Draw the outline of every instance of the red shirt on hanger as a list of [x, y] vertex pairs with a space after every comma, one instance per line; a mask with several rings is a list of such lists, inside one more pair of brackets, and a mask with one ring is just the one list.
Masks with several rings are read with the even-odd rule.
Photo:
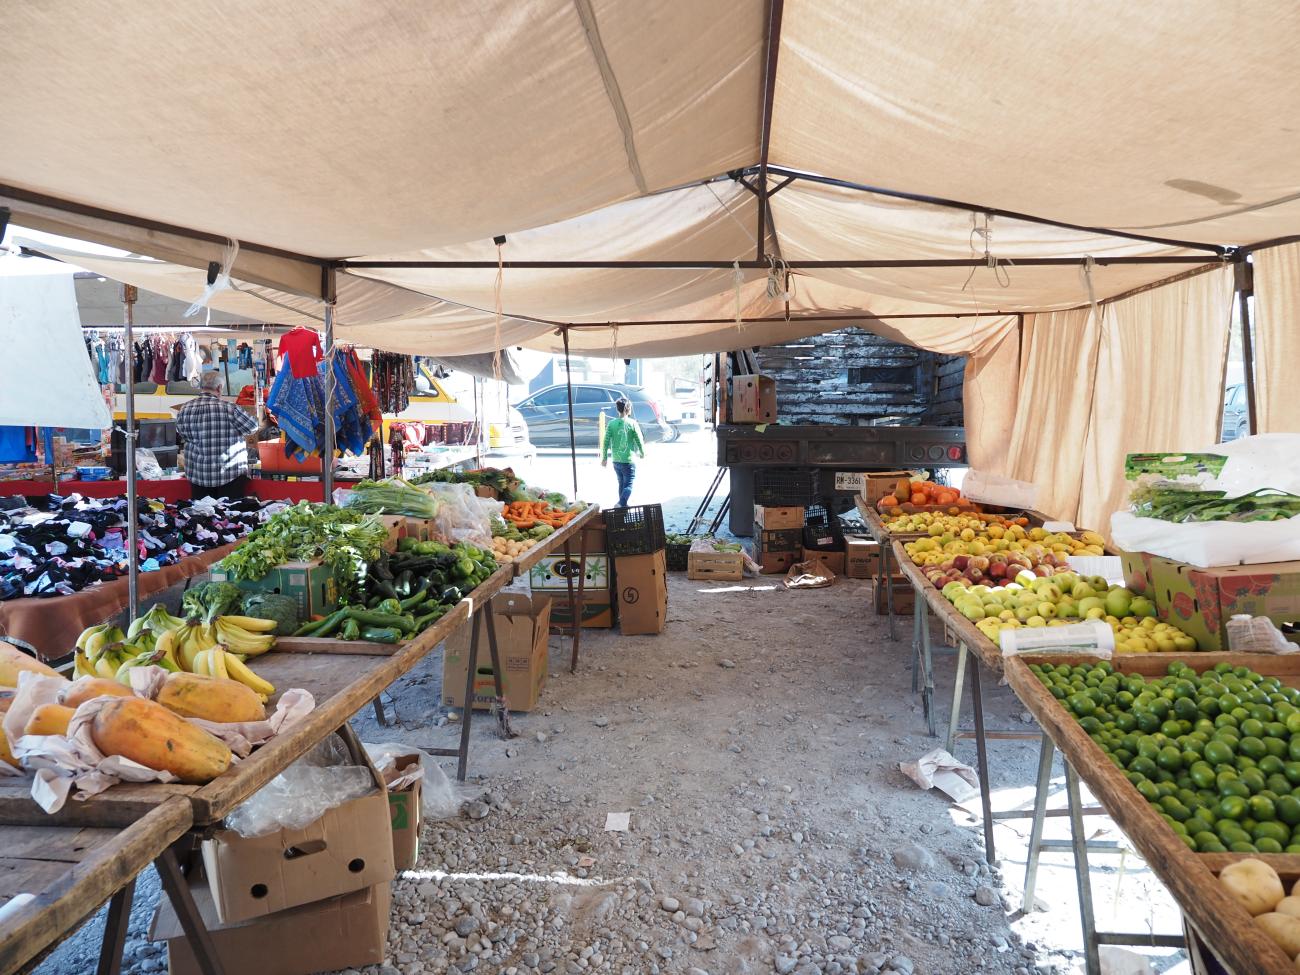
[[318, 333], [313, 330], [302, 327], [297, 327], [281, 337], [278, 348], [279, 355], [283, 358], [287, 357], [293, 378], [307, 378], [317, 375], [317, 366], [323, 357]]

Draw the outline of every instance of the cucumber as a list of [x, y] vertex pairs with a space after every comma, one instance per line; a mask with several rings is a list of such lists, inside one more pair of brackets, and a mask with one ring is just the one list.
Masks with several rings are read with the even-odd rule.
[[362, 639], [367, 641], [388, 644], [395, 644], [400, 640], [402, 633], [394, 627], [380, 627], [366, 626], [360, 633]]

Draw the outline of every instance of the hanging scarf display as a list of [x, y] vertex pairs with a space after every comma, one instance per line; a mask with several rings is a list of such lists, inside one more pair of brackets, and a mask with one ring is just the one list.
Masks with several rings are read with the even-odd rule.
[[405, 410], [409, 404], [409, 399], [415, 387], [413, 362], [411, 356], [376, 351], [372, 358], [372, 383], [383, 414], [399, 414]]
[[287, 440], [286, 454], [300, 458], [321, 454], [324, 442], [325, 390], [326, 370], [330, 368], [334, 383], [333, 391], [336, 446], [345, 453], [362, 455], [375, 429], [367, 412], [362, 408], [360, 395], [348, 368], [346, 355], [340, 352], [319, 362], [315, 375], [301, 378], [294, 377], [291, 369], [281, 369], [277, 375], [266, 404]]

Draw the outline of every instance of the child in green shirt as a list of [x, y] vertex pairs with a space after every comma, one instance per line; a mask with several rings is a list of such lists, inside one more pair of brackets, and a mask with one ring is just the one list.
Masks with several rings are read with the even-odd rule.
[[635, 472], [633, 452], [643, 460], [645, 456], [642, 436], [636, 421], [630, 416], [631, 402], [625, 398], [620, 398], [615, 404], [618, 416], [607, 424], [602, 447], [602, 466], [606, 466], [612, 454], [619, 490], [618, 507], [627, 507], [629, 500]]

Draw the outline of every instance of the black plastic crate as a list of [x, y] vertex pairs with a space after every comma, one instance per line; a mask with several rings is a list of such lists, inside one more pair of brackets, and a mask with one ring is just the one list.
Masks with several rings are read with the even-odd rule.
[[808, 506], [818, 495], [818, 471], [805, 469], [760, 468], [754, 471], [754, 503], [764, 506]]
[[688, 570], [689, 553], [691, 548], [691, 542], [667, 542], [666, 547], [666, 565], [668, 571], [683, 572]]
[[666, 536], [661, 505], [651, 505], [613, 508], [604, 512], [607, 536], [607, 551], [610, 556], [626, 556], [650, 554], [665, 548]]
[[825, 505], [817, 504], [806, 507], [805, 526], [803, 532], [803, 546], [811, 550], [826, 551], [841, 551], [845, 549], [845, 539], [838, 515], [833, 514]]

